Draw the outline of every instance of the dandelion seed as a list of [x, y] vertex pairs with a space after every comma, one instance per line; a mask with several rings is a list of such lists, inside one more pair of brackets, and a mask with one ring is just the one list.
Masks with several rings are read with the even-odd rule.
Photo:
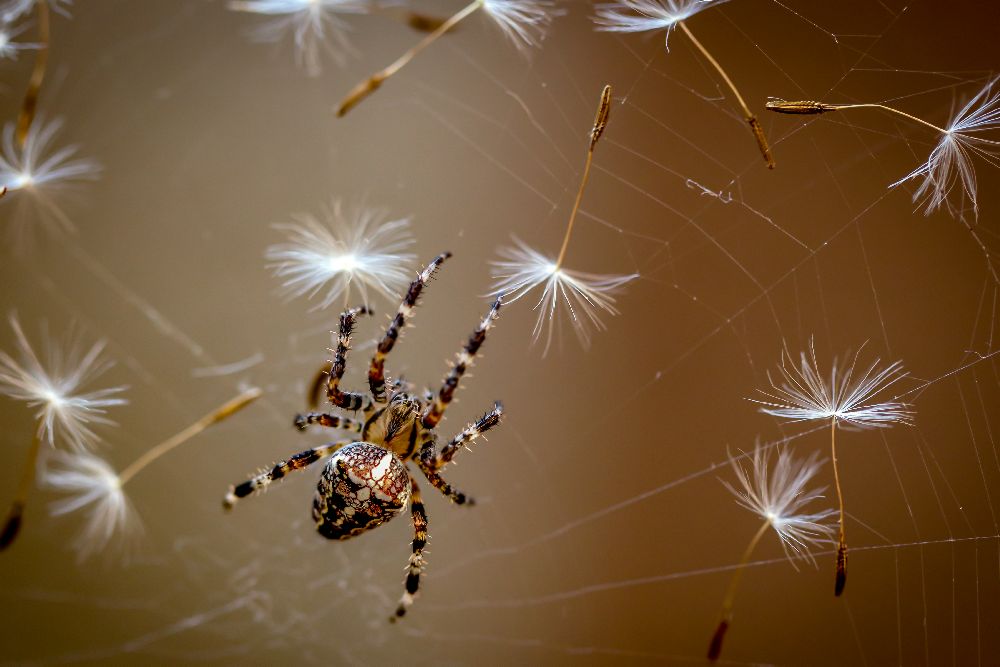
[[[1000, 130], [1000, 90], [996, 89], [998, 78], [994, 78], [954, 116], [929, 156], [928, 160], [905, 177], [894, 183], [890, 187], [915, 179], [923, 179], [913, 196], [913, 200], [923, 206], [926, 216], [943, 207], [953, 217], [961, 219], [967, 202], [971, 203], [974, 221], [979, 219], [977, 180], [971, 161], [972, 155], [978, 155], [994, 167], [1000, 167], [1000, 141], [986, 139], [973, 133]], [[959, 201], [956, 205], [948, 198], [957, 185], [961, 185]]]
[[812, 100], [805, 100], [789, 101], [779, 98], [770, 98], [765, 107], [767, 110], [787, 115], [818, 115], [842, 109], [842, 105], [827, 104]]
[[52, 516], [60, 516], [82, 510], [87, 511], [84, 528], [73, 543], [81, 561], [106, 549], [114, 537], [133, 538], [141, 529], [141, 523], [124, 490], [125, 485], [142, 470], [165, 454], [211, 426], [232, 416], [261, 396], [262, 392], [256, 388], [250, 388], [165, 441], [147, 451], [118, 475], [104, 459], [85, 452], [65, 453], [56, 451], [48, 461], [42, 480], [46, 487], [67, 496], [53, 503], [50, 509]]
[[756, 444], [752, 458], [752, 467], [748, 470], [739, 461], [739, 457], [730, 456], [730, 463], [739, 481], [739, 488], [723, 480], [726, 488], [734, 495], [741, 506], [757, 515], [764, 522], [748, 544], [729, 584], [723, 603], [720, 621], [709, 645], [708, 659], [714, 662], [720, 655], [724, 638], [732, 619], [732, 613], [735, 596], [742, 574], [754, 550], [768, 528], [772, 528], [779, 539], [786, 556], [794, 566], [797, 559], [816, 565], [809, 548], [830, 543], [834, 528], [826, 520], [837, 514], [834, 510], [811, 511], [806, 507], [823, 498], [823, 488], [809, 490], [807, 486], [822, 465], [815, 452], [805, 459], [795, 459], [788, 450], [779, 450], [776, 463], [770, 468], [771, 448]]
[[718, 73], [735, 98], [743, 113], [744, 119], [748, 124], [760, 151], [769, 169], [773, 169], [776, 165], [762, 126], [754, 113], [750, 110], [738, 89], [721, 65], [691, 32], [685, 21], [704, 10], [723, 4], [729, 0], [619, 0], [598, 5], [594, 19], [598, 30], [610, 32], [642, 32], [656, 30], [666, 30], [665, 46], [669, 51], [669, 37], [672, 30], [679, 27], [702, 55]]
[[796, 368], [790, 356], [784, 353], [780, 372], [783, 381], [779, 387], [768, 373], [773, 392], [761, 391], [767, 400], [749, 399], [763, 406], [762, 412], [794, 422], [807, 421], [829, 421], [831, 426], [831, 455], [839, 506], [839, 523], [840, 531], [836, 566], [835, 595], [841, 595], [846, 584], [847, 551], [844, 501], [840, 481], [836, 444], [836, 430], [840, 423], [859, 429], [886, 428], [896, 424], [911, 424], [913, 416], [912, 405], [894, 400], [876, 402], [875, 397], [907, 376], [900, 361], [879, 369], [880, 360], [876, 359], [862, 374], [856, 373], [859, 350], [848, 367], [842, 369], [835, 360], [831, 367], [829, 380], [824, 379], [816, 357], [813, 340], [808, 354], [800, 353], [800, 365]]
[[16, 245], [23, 247], [28, 243], [30, 223], [36, 217], [54, 234], [69, 233], [76, 229], [59, 205], [60, 196], [69, 192], [77, 181], [97, 179], [102, 168], [95, 160], [76, 157], [78, 146], [74, 145], [52, 150], [53, 139], [62, 127], [62, 121], [57, 119], [47, 123], [41, 120], [33, 126], [22, 149], [15, 142], [15, 127], [11, 123], [4, 126], [0, 156], [0, 186], [9, 190], [1, 205], [13, 208], [14, 212], [10, 219], [10, 232]]
[[114, 425], [105, 415], [109, 407], [126, 403], [119, 395], [126, 387], [116, 387], [81, 393], [81, 388], [110, 367], [111, 363], [101, 359], [104, 343], [99, 341], [83, 354], [79, 342], [71, 340], [64, 351], [46, 339], [47, 363], [43, 364], [29, 343], [16, 317], [11, 316], [10, 321], [17, 342], [19, 360], [0, 350], [0, 394], [26, 403], [29, 408], [37, 408], [35, 416], [38, 422], [15, 495], [0, 535], [0, 552], [11, 545], [19, 532], [26, 503], [35, 479], [37, 460], [43, 444], [53, 449], [57, 441], [64, 442], [73, 450], [82, 451], [93, 445], [97, 440], [92, 425]]
[[232, 0], [226, 5], [231, 10], [272, 17], [252, 33], [252, 38], [260, 42], [278, 42], [290, 33], [294, 41], [297, 65], [304, 68], [309, 76], [319, 76], [322, 72], [322, 52], [326, 51], [338, 66], [343, 66], [347, 55], [354, 51], [346, 35], [350, 28], [337, 14], [364, 14], [370, 11], [371, 3], [367, 0]]
[[[829, 104], [813, 101], [789, 101], [774, 99], [765, 104], [767, 109], [783, 114], [816, 114], [860, 108], [873, 108], [890, 112], [934, 130], [941, 135], [927, 161], [901, 179], [891, 184], [890, 189], [913, 179], [923, 179], [913, 196], [913, 201], [923, 207], [926, 216], [944, 207], [952, 217], [961, 219], [967, 207], [967, 202], [971, 204], [974, 219], [978, 219], [977, 180], [971, 161], [973, 155], [978, 155], [992, 165], [1000, 167], [1000, 141], [985, 139], [975, 133], [1000, 130], [1000, 92], [996, 86], [1000, 76], [989, 81], [951, 120], [947, 127], [940, 127], [898, 109], [879, 103], [841, 104]], [[960, 186], [959, 202], [955, 203], [948, 199], [956, 186]]]
[[441, 24], [416, 45], [391, 64], [355, 86], [339, 105], [336, 115], [342, 117], [381, 86], [387, 80], [408, 64], [412, 59], [463, 20], [482, 8], [518, 48], [524, 49], [538, 45], [543, 38], [553, 17], [559, 13], [551, 0], [474, 0]]
[[[583, 174], [558, 257], [554, 260], [514, 238], [515, 247], [500, 248], [501, 261], [493, 261], [495, 283], [490, 294], [502, 297], [509, 303], [517, 300], [540, 285], [544, 285], [541, 296], [535, 307], [539, 314], [533, 331], [533, 339], [537, 341], [546, 323], [552, 324], [561, 305], [565, 309], [582, 344], [588, 346], [590, 339], [589, 326], [599, 329], [605, 329], [597, 311], [603, 310], [612, 315], [616, 314], [613, 295], [626, 283], [638, 277], [638, 274], [620, 275], [604, 275], [567, 270], [563, 266], [577, 215], [588, 180], [595, 149], [607, 126], [611, 103], [611, 86], [604, 86], [590, 136], [590, 140]], [[545, 352], [551, 343], [553, 329], [549, 326]]]
[[[853, 109], [870, 108], [888, 111], [936, 131], [941, 136], [926, 161], [904, 177], [889, 185], [890, 189], [913, 180], [921, 181], [911, 197], [913, 201], [927, 216], [942, 208], [965, 225], [985, 256], [994, 280], [1000, 282], [988, 248], [974, 228], [979, 216], [977, 180], [972, 158], [978, 156], [992, 166], [1000, 168], [1000, 141], [983, 138], [978, 133], [1000, 131], [1000, 90], [997, 85], [1000, 76], [989, 81], [951, 120], [947, 127], [941, 127], [898, 109], [879, 103], [843, 104], [829, 104], [813, 101], [789, 101], [774, 99], [767, 103], [766, 109], [785, 114], [816, 114]], [[972, 221], [966, 220], [966, 213], [971, 206]]]
[[282, 288], [290, 298], [305, 296], [312, 298], [323, 293], [314, 309], [323, 309], [342, 297], [345, 305], [349, 299], [351, 286], [357, 287], [363, 303], [369, 303], [368, 289], [372, 289], [388, 299], [393, 299], [410, 281], [410, 266], [416, 255], [402, 252], [415, 241], [409, 233], [410, 219], [386, 221], [386, 211], [358, 206], [348, 210], [340, 200], [334, 200], [330, 207], [324, 207], [322, 214], [323, 222], [308, 214], [293, 215], [294, 223], [274, 225], [278, 229], [289, 232], [288, 242], [269, 246], [265, 255], [276, 277], [283, 279]]

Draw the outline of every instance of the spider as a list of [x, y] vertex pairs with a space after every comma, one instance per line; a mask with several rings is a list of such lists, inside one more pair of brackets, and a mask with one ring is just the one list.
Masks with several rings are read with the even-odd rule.
[[[436, 257], [412, 282], [399, 308], [377, 347], [368, 370], [369, 394], [342, 391], [339, 385], [344, 373], [352, 330], [359, 315], [371, 313], [365, 306], [348, 309], [340, 316], [338, 340], [329, 372], [324, 374], [326, 395], [331, 404], [347, 411], [362, 411], [363, 420], [313, 411], [295, 416], [295, 425], [302, 430], [313, 424], [359, 433], [358, 439], [343, 439], [300, 452], [230, 489], [223, 501], [224, 508], [230, 510], [237, 500], [263, 490], [286, 475], [328, 457], [314, 496], [312, 514], [318, 532], [327, 539], [345, 540], [361, 534], [391, 520], [410, 503], [414, 535], [404, 591], [391, 622], [405, 615], [417, 592], [425, 562], [423, 551], [427, 541], [427, 516], [416, 479], [410, 475], [405, 462], [413, 461], [430, 483], [457, 505], [472, 505], [474, 500], [451, 486], [440, 475], [440, 470], [451, 461], [459, 450], [499, 423], [503, 414], [500, 402], [476, 421], [468, 425], [439, 450], [435, 430], [451, 400], [462, 376], [472, 363], [501, 307], [501, 299], [497, 299], [458, 355], [436, 396], [429, 391], [419, 398], [409, 393], [407, 383], [397, 379], [387, 388], [384, 363], [410, 316], [426, 283], [451, 254], [447, 252]], [[324, 384], [321, 380], [314, 389], [321, 390]]]

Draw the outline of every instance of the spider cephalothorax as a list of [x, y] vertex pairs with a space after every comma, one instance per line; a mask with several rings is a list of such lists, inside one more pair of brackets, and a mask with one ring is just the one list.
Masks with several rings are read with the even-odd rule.
[[341, 314], [338, 339], [332, 366], [316, 385], [317, 391], [324, 388], [331, 405], [350, 411], [361, 411], [362, 419], [315, 412], [297, 415], [294, 423], [302, 430], [313, 424], [354, 432], [360, 437], [332, 442], [297, 454], [250, 479], [231, 488], [223, 503], [228, 510], [235, 502], [300, 469], [329, 456], [319, 481], [312, 508], [318, 532], [329, 539], [348, 539], [376, 527], [398, 515], [409, 501], [415, 533], [405, 592], [394, 616], [404, 616], [418, 589], [424, 562], [422, 553], [427, 539], [427, 519], [416, 480], [409, 473], [405, 462], [413, 461], [432, 485], [457, 504], [471, 504], [473, 500], [449, 485], [438, 472], [453, 459], [458, 450], [498, 423], [503, 415], [500, 403], [438, 450], [435, 430], [452, 398], [460, 379], [472, 363], [498, 313], [502, 301], [498, 299], [464, 346], [436, 395], [429, 391], [424, 398], [415, 397], [402, 380], [395, 380], [387, 390], [384, 363], [409, 318], [424, 286], [449, 253], [438, 256], [411, 284], [397, 313], [377, 346], [368, 371], [369, 394], [340, 391], [339, 384], [344, 373], [351, 335], [357, 316], [370, 312], [365, 308], [354, 308]]

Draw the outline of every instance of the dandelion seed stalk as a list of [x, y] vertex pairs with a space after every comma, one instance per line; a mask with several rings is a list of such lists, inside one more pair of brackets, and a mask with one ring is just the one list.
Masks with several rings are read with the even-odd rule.
[[122, 471], [118, 476], [119, 486], [123, 486], [140, 471], [159, 458], [213, 425], [229, 418], [247, 406], [262, 395], [262, 391], [255, 387], [245, 391], [206, 415], [173, 436], [150, 449]]
[[740, 459], [745, 457], [730, 457], [730, 463], [739, 481], [738, 487], [723, 480], [724, 486], [736, 497], [737, 503], [745, 509], [752, 511], [763, 523], [748, 544], [734, 571], [723, 601], [720, 621], [710, 641], [707, 657], [712, 662], [716, 661], [721, 653], [724, 638], [732, 620], [732, 611], [736, 593], [743, 573], [757, 545], [768, 528], [772, 528], [780, 541], [785, 554], [793, 564], [796, 559], [816, 564], [809, 548], [829, 543], [835, 528], [827, 522], [836, 513], [830, 509], [819, 510], [806, 508], [823, 497], [824, 488], [808, 488], [809, 481], [819, 472], [823, 464], [815, 451], [806, 458], [795, 459], [788, 450], [779, 450], [775, 465], [770, 465], [771, 447], [759, 443], [755, 445], [750, 468], [745, 468]]
[[50, 13], [47, 0], [36, 0], [36, 4], [38, 19], [38, 45], [34, 67], [29, 82], [28, 88], [24, 97], [17, 124], [17, 139], [20, 146], [24, 147], [37, 111], [37, 104], [42, 84], [46, 74], [50, 43]]
[[914, 122], [921, 124], [942, 134], [949, 134], [948, 130], [898, 109], [883, 104], [873, 103], [843, 104], [828, 104], [810, 100], [798, 101], [773, 100], [766, 103], [765, 108], [771, 111], [791, 115], [817, 115], [829, 112], [853, 109], [868, 108], [879, 109], [896, 114]]
[[738, 565], [731, 579], [724, 598], [719, 623], [709, 645], [707, 656], [710, 661], [715, 662], [720, 655], [724, 638], [732, 619], [732, 611], [737, 590], [744, 570], [760, 540], [770, 526], [770, 521], [764, 521], [761, 526], [748, 544]]
[[[537, 341], [547, 321], [552, 323], [558, 310], [563, 307], [571, 319], [574, 330], [585, 347], [589, 344], [588, 323], [598, 329], [605, 328], [598, 315], [600, 309], [612, 315], [617, 314], [612, 295], [626, 283], [636, 278], [639, 274], [621, 275], [608, 275], [587, 273], [563, 268], [571, 237], [587, 183], [596, 146], [606, 128], [610, 113], [612, 88], [607, 84], [603, 89], [591, 132], [587, 155], [580, 184], [557, 259], [553, 261], [550, 255], [537, 251], [515, 239], [516, 247], [500, 249], [504, 260], [494, 263], [498, 271], [493, 276], [498, 279], [493, 288], [493, 294], [504, 297], [508, 303], [515, 301], [539, 286], [543, 286], [542, 293], [535, 306], [538, 314], [532, 337]], [[549, 327], [545, 348], [546, 353], [552, 340], [553, 328]]]
[[19, 532], [27, 499], [35, 479], [37, 467], [37, 461], [41, 443], [41, 430], [36, 429], [28, 455], [27, 461], [18, 484], [15, 496], [0, 534], [0, 551], [7, 549], [15, 540]]
[[875, 397], [907, 376], [900, 361], [882, 367], [878, 359], [862, 372], [856, 370], [860, 349], [849, 366], [841, 367], [835, 360], [827, 380], [820, 370], [812, 340], [808, 352], [801, 352], [799, 367], [795, 366], [789, 354], [787, 363], [783, 360], [780, 371], [784, 381], [780, 386], [772, 380], [773, 393], [762, 392], [768, 400], [760, 401], [762, 412], [791, 421], [830, 421], [831, 457], [839, 508], [839, 534], [836, 564], [835, 595], [840, 596], [845, 588], [847, 572], [846, 513], [840, 477], [836, 445], [836, 430], [841, 421], [860, 429], [887, 428], [895, 424], [911, 424], [913, 415], [910, 405], [895, 400], [876, 402]]
[[845, 526], [845, 506], [840, 481], [837, 455], [836, 450], [836, 433], [837, 421], [835, 417], [831, 421], [831, 458], [839, 507], [839, 535], [836, 565], [835, 588], [835, 595], [840, 596], [843, 592], [846, 582], [847, 550]]
[[464, 19], [485, 5], [485, 0], [474, 0], [470, 4], [443, 22], [432, 32], [387, 67], [377, 72], [351, 90], [339, 106], [336, 113], [337, 117], [342, 117], [381, 86], [388, 79], [408, 64], [411, 60]]
[[769, 169], [774, 169], [776, 165], [765, 134], [761, 125], [755, 114], [750, 110], [741, 94], [727, 73], [720, 64], [692, 33], [683, 20], [675, 22], [704, 57], [714, 68], [722, 78], [724, 82], [734, 95], [743, 113], [744, 118], [749, 125], [762, 155]]
[[558, 257], [555, 264], [555, 271], [561, 267], [567, 251], [577, 215], [589, 177], [595, 148], [607, 125], [609, 118], [611, 102], [611, 85], [606, 85], [602, 91], [601, 97], [591, 134], [591, 138], [586, 158], [583, 174]]
[[51, 512], [54, 517], [84, 509], [86, 516], [83, 529], [73, 543], [81, 560], [95, 553], [102, 552], [115, 535], [126, 536], [140, 526], [124, 488], [136, 475], [169, 452], [213, 425], [233, 416], [262, 395], [261, 389], [251, 388], [236, 396], [171, 437], [145, 452], [119, 474], [104, 460], [87, 452], [67, 453], [56, 451], [43, 479], [45, 486], [67, 496], [52, 504]]

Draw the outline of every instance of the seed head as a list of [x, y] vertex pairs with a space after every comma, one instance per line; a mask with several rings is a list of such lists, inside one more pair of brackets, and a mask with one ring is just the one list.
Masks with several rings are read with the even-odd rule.
[[69, 339], [65, 346], [60, 347], [45, 335], [46, 363], [42, 362], [29, 343], [16, 317], [12, 315], [10, 319], [18, 350], [18, 359], [0, 350], [0, 394], [24, 402], [31, 408], [37, 408], [36, 415], [39, 425], [39, 436], [52, 447], [61, 441], [77, 452], [88, 449], [96, 442], [97, 436], [91, 428], [95, 425], [114, 425], [105, 415], [108, 407], [125, 404], [126, 400], [118, 395], [126, 388], [122, 386], [85, 392], [80, 390], [111, 366], [111, 362], [101, 358], [104, 347], [103, 341], [96, 343], [84, 352], [78, 340]]
[[415, 258], [413, 254], [401, 252], [415, 242], [409, 232], [410, 219], [400, 219], [386, 222], [386, 211], [358, 206], [349, 209], [339, 200], [334, 200], [331, 205], [322, 209], [322, 220], [308, 214], [293, 215], [293, 223], [275, 225], [275, 229], [288, 232], [288, 242], [269, 246], [265, 255], [275, 275], [282, 280], [283, 291], [290, 297], [320, 297], [313, 309], [322, 309], [341, 299], [345, 302], [350, 299], [350, 287], [358, 288], [362, 303], [368, 303], [368, 288], [373, 289], [388, 299], [394, 299], [405, 287], [411, 278], [410, 268]]
[[505, 303], [515, 302], [542, 284], [542, 293], [534, 307], [538, 314], [532, 337], [537, 341], [548, 323], [545, 351], [547, 351], [552, 339], [553, 326], [558, 310], [565, 310], [578, 337], [584, 346], [590, 345], [591, 328], [601, 330], [605, 328], [598, 312], [602, 310], [611, 315], [617, 314], [614, 295], [628, 282], [638, 277], [638, 274], [618, 275], [603, 275], [574, 271], [558, 267], [554, 260], [531, 248], [515, 238], [515, 247], [500, 248], [501, 260], [493, 262], [495, 282], [490, 294], [503, 297]]
[[618, 0], [597, 5], [594, 20], [599, 31], [618, 32], [640, 32], [656, 30], [666, 30], [666, 41], [678, 22], [683, 21], [706, 9], [722, 4], [729, 0]]
[[555, 3], [550, 0], [484, 0], [483, 8], [513, 43], [520, 49], [538, 46], [543, 39], [553, 18], [560, 13], [555, 7]]
[[97, 553], [104, 552], [114, 538], [131, 538], [141, 531], [141, 523], [122, 487], [119, 477], [107, 462], [92, 454], [84, 452], [69, 453], [56, 451], [47, 457], [45, 470], [42, 477], [42, 484], [47, 488], [65, 496], [51, 504], [50, 511], [53, 516], [59, 516], [83, 510], [86, 516], [83, 528], [72, 543], [81, 561]]
[[740, 505], [768, 522], [780, 539], [785, 553], [794, 565], [796, 560], [803, 560], [815, 565], [810, 548], [830, 543], [834, 527], [825, 521], [836, 514], [835, 510], [807, 511], [806, 506], [823, 497], [824, 488], [807, 489], [807, 485], [823, 465], [814, 451], [808, 458], [795, 458], [788, 449], [779, 449], [776, 464], [770, 465], [772, 447], [764, 447], [757, 443], [752, 454], [752, 466], [746, 467], [743, 462], [748, 455], [734, 457], [730, 454], [730, 462], [739, 482], [739, 487], [735, 487], [728, 482], [723, 483]]
[[861, 374], [856, 371], [860, 350], [854, 356], [849, 366], [843, 367], [834, 359], [828, 380], [822, 376], [817, 359], [813, 342], [810, 340], [809, 353], [802, 352], [797, 367], [790, 356], [783, 354], [779, 384], [767, 373], [773, 391], [760, 391], [768, 400], [748, 399], [763, 406], [761, 412], [793, 421], [832, 420], [859, 428], [888, 427], [896, 423], [911, 424], [913, 415], [912, 406], [904, 402], [892, 401], [874, 402], [875, 397], [907, 376], [899, 360], [881, 369], [878, 358]]
[[1000, 167], [1000, 141], [984, 138], [977, 133], [1000, 131], [1000, 90], [997, 86], [999, 77], [991, 80], [954, 116], [926, 161], [906, 176], [889, 186], [894, 187], [911, 180], [919, 180], [920, 184], [913, 195], [913, 201], [923, 208], [926, 216], [943, 207], [952, 217], [963, 219], [970, 207], [972, 221], [977, 220], [979, 214], [977, 180], [972, 158], [977, 155], [994, 167]]

